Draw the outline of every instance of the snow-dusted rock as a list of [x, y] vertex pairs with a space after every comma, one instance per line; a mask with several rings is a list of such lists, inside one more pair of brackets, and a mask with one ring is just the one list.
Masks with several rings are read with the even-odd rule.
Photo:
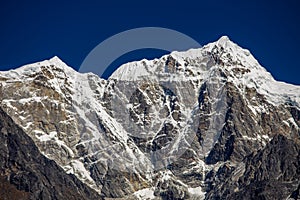
[[[290, 139], [299, 140], [300, 127], [300, 87], [276, 81], [255, 59], [248, 50], [243, 49], [224, 36], [217, 41], [198, 49], [192, 49], [185, 52], [173, 52], [158, 59], [133, 62], [122, 65], [106, 81], [91, 73], [81, 74], [69, 67], [57, 57], [44, 61], [24, 66], [15, 70], [0, 72], [0, 94], [1, 106], [34, 141], [43, 154], [56, 162], [68, 173], [74, 174], [82, 181], [106, 197], [159, 198], [180, 198], [203, 199], [207, 193], [210, 198], [212, 191], [219, 191], [216, 179], [224, 180], [234, 172], [236, 180], [243, 176], [243, 171], [237, 171], [249, 154], [263, 149], [275, 135], [282, 135]], [[170, 179], [166, 180], [165, 172]]]

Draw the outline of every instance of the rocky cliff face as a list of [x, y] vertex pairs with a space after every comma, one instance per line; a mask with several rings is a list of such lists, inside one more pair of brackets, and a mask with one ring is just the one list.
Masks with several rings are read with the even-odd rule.
[[239, 164], [235, 167], [226, 164], [218, 170], [213, 178], [209, 177], [211, 184], [208, 184], [213, 188], [208, 188], [207, 199], [220, 199], [224, 197], [227, 199], [286, 199], [288, 196], [291, 199], [299, 199], [299, 164], [300, 142], [289, 139], [282, 135], [276, 135], [266, 146], [266, 147], [256, 152], [249, 155]]
[[18, 69], [0, 73], [0, 91], [1, 107], [32, 139], [40, 151], [48, 158], [53, 160], [69, 174], [73, 174], [84, 183], [105, 197], [135, 199], [230, 199], [243, 198], [250, 199], [299, 198], [299, 189], [300, 87], [276, 81], [254, 58], [249, 51], [243, 49], [232, 42], [226, 37], [222, 37], [216, 42], [207, 45], [200, 49], [193, 49], [186, 52], [175, 52], [152, 61], [144, 60], [123, 65], [108, 80], [104, 80], [93, 74], [79, 74], [56, 57], [50, 60], [25, 66]]
[[42, 155], [30, 137], [19, 127], [12, 120], [1, 108], [0, 111], [0, 136], [1, 140], [0, 151], [0, 178], [1, 182], [0, 187], [1, 192], [0, 193], [1, 199], [60, 199], [101, 199], [102, 197], [84, 184], [73, 175], [68, 174], [53, 161], [48, 159]]

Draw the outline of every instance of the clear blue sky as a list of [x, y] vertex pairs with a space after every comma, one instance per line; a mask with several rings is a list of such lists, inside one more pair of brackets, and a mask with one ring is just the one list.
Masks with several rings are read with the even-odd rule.
[[[265, 68], [273, 74], [276, 79], [300, 85], [300, 68], [299, 64], [300, 42], [300, 1], [295, 0], [277, 1], [258, 1], [254, 0], [250, 1], [166, 1], [88, 1], [77, 3], [70, 1], [12, 1], [0, 1], [0, 69], [3, 70], [20, 66], [24, 64], [47, 59], [55, 55], [59, 57], [69, 65], [78, 69], [85, 57], [94, 47], [107, 38], [117, 33], [133, 28], [150, 26], [170, 28], [186, 34], [203, 44], [216, 40], [223, 35], [228, 35], [230, 39], [242, 46], [248, 48]], [[115, 66], [131, 60], [138, 60], [144, 57], [150, 58], [163, 53], [158, 51], [138, 51], [123, 56], [114, 63]]]

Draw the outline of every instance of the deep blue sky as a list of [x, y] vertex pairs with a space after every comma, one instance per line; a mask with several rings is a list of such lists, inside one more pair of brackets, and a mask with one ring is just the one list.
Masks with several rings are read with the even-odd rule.
[[[299, 65], [300, 49], [300, 4], [298, 0], [274, 1], [215, 1], [152, 1], [88, 1], [76, 3], [72, 1], [6, 1], [1, 0], [0, 5], [0, 69], [3, 70], [46, 59], [56, 55], [72, 67], [78, 69], [85, 57], [94, 47], [107, 38], [117, 33], [133, 28], [150, 26], [170, 28], [186, 34], [193, 38], [203, 45], [216, 40], [223, 35], [227, 35], [235, 42], [241, 46], [249, 49], [264, 67], [270, 71], [276, 79], [300, 85], [300, 69]], [[150, 58], [154, 56], [160, 56], [162, 52], [141, 51], [127, 54], [116, 61], [114, 66], [130, 60], [138, 60], [144, 57]]]

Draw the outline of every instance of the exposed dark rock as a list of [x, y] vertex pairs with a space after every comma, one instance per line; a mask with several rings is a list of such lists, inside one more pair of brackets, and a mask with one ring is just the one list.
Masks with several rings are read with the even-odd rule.
[[102, 197], [93, 190], [88, 187], [80, 181], [72, 174], [68, 174], [53, 161], [48, 159], [40, 153], [38, 149], [30, 137], [24, 133], [2, 109], [0, 109], [0, 138], [1, 142], [0, 147], [0, 182], [1, 199], [41, 199], [45, 200], [49, 199], [76, 199], [80, 200], [85, 199], [102, 199]]
[[[226, 196], [226, 199], [287, 199], [289, 196], [295, 199], [299, 198], [300, 168], [300, 144], [282, 135], [276, 135], [266, 146], [265, 148], [246, 157], [244, 161], [236, 167], [232, 166], [227, 166], [225, 165], [219, 169], [215, 176], [210, 174], [207, 175], [208, 182], [213, 185], [208, 188], [208, 193], [205, 199], [222, 199]], [[213, 181], [208, 179], [214, 177]]]
[[155, 196], [159, 196], [164, 200], [179, 200], [188, 199], [189, 197], [189, 195], [187, 191], [187, 188], [179, 182], [171, 178], [166, 180], [164, 179], [160, 180], [157, 184], [156, 190], [154, 192]]

